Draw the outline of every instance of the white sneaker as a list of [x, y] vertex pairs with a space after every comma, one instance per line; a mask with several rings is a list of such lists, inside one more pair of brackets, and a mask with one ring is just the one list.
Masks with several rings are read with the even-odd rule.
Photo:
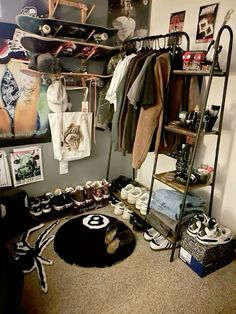
[[172, 243], [164, 237], [163, 236], [159, 236], [161, 237], [154, 238], [151, 240], [150, 245], [151, 249], [156, 250], [162, 250], [171, 249], [173, 245], [173, 243]]
[[149, 194], [148, 192], [144, 192], [139, 198], [138, 197], [135, 205], [136, 209], [140, 210], [141, 208], [142, 203], [149, 200]]
[[148, 201], [148, 199], [146, 200], [141, 204], [140, 213], [142, 215], [147, 215]]
[[119, 202], [115, 204], [114, 213], [116, 215], [122, 215], [124, 211], [125, 207], [125, 204], [123, 202]]
[[126, 207], [125, 207], [123, 212], [122, 217], [127, 220], [129, 220], [133, 212], [133, 211]]
[[233, 237], [233, 233], [232, 233], [231, 229], [225, 227], [217, 223], [215, 223], [215, 225], [211, 228], [207, 227], [200, 229], [200, 230], [197, 235], [196, 240], [200, 243], [206, 245], [216, 245], [223, 244], [227, 243], [231, 241]]
[[148, 229], [147, 229], [144, 234], [144, 239], [148, 241], [151, 241], [154, 236], [159, 236], [161, 235], [156, 229], [152, 228]]
[[137, 200], [143, 193], [142, 189], [139, 187], [135, 187], [128, 195], [128, 196], [127, 200], [129, 204], [131, 204], [135, 205], [135, 204]]
[[134, 188], [134, 185], [130, 184], [126, 185], [125, 187], [121, 189], [121, 193], [120, 195], [121, 199], [127, 200], [125, 199], [127, 199], [130, 192], [134, 190], [135, 186]]

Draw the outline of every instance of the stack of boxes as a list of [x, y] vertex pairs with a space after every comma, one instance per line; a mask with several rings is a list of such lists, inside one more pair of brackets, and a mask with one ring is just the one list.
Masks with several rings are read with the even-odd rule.
[[184, 233], [182, 237], [179, 257], [195, 272], [201, 277], [203, 277], [209, 274], [230, 263], [234, 259], [235, 255], [236, 241], [232, 240], [227, 243], [219, 245], [204, 245], [198, 242], [197, 240], [186, 233]]

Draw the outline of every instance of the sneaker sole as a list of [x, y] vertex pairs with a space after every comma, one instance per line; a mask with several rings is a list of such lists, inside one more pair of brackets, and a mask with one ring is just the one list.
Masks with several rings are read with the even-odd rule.
[[42, 211], [40, 212], [35, 213], [35, 212], [30, 211], [31, 214], [35, 216], [40, 216], [42, 213]]
[[64, 206], [59, 206], [53, 205], [53, 207], [55, 210], [60, 211], [64, 209], [66, 207]]

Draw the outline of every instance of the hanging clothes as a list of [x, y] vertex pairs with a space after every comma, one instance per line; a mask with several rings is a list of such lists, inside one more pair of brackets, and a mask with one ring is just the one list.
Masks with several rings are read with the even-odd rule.
[[156, 62], [154, 68], [154, 73], [156, 89], [156, 103], [152, 106], [146, 109], [142, 107], [140, 111], [134, 144], [133, 148], [132, 163], [132, 167], [136, 169], [140, 168], [146, 157], [148, 153], [152, 140], [154, 134], [157, 127], [155, 143], [156, 149], [159, 146], [162, 128], [164, 99], [165, 95], [165, 90], [169, 81], [170, 72], [171, 68], [170, 61], [170, 57], [169, 53], [165, 53], [160, 55], [156, 58]]

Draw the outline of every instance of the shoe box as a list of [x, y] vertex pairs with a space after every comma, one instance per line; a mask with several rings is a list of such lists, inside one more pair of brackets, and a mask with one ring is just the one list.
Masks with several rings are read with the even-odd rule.
[[189, 267], [201, 277], [203, 277], [209, 274], [230, 263], [234, 259], [235, 255], [235, 251], [236, 245], [235, 240], [233, 240], [228, 243], [220, 245], [204, 245], [198, 242], [197, 240], [186, 233], [185, 232], [182, 236], [180, 252], [179, 253], [179, 258], [185, 262]]

